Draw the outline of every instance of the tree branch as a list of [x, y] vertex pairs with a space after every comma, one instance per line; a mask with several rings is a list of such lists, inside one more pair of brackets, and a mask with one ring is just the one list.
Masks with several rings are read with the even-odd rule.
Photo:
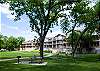
[[77, 46], [80, 40], [83, 35], [90, 27], [86, 27], [88, 28], [85, 28], [83, 32], [82, 32], [80, 36], [76, 42], [75, 47], [72, 52], [74, 57], [74, 54], [77, 48]]
[[47, 17], [48, 20], [50, 12], [51, 8], [51, 0], [49, 0], [49, 7]]
[[[40, 35], [42, 34], [39, 32], [40, 30], [37, 24], [32, 22], [33, 25], [34, 23], [36, 30], [36, 32]], [[31, 17], [33, 16], [28, 15], [31, 20], [33, 21], [35, 20]], [[32, 28], [32, 30], [33, 30], [33, 29]]]
[[47, 26], [48, 22], [46, 21], [48, 21], [51, 8], [51, 0], [49, 0], [49, 7], [47, 16], [45, 16], [45, 22], [44, 31], [44, 33]]

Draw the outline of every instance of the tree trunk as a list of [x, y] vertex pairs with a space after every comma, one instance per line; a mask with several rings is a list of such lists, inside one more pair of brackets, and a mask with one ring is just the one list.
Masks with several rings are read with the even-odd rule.
[[42, 38], [40, 38], [40, 55], [41, 59], [45, 58], [43, 56], [43, 51], [44, 39]]
[[43, 42], [40, 42], [40, 55], [43, 60]]
[[[73, 45], [73, 31], [75, 30], [72, 30], [72, 37], [71, 35], [72, 40], [71, 43], [72, 41], [71, 47], [72, 45], [72, 52], [73, 52], [74, 48]], [[72, 53], [72, 55], [74, 58], [74, 54]]]
[[74, 39], [73, 41], [74, 37], [73, 39], [74, 31], [74, 30], [77, 24], [75, 20], [75, 23], [73, 27], [71, 28], [73, 28], [72, 31], [72, 37], [71, 35], [72, 41], [72, 45], [71, 43], [72, 49], [72, 56], [74, 57], [73, 51], [74, 49], [74, 43], [73, 45]]

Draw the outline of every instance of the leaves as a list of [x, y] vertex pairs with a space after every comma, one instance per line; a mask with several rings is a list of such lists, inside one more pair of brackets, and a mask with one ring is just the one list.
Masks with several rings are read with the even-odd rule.
[[96, 13], [100, 20], [100, 1], [98, 1], [95, 8], [96, 12]]
[[[70, 45], [72, 45], [72, 41], [73, 42], [73, 46], [75, 46], [76, 42], [76, 41], [79, 37], [80, 35], [80, 31], [74, 31], [73, 34], [71, 33], [68, 38], [67, 40]], [[72, 37], [73, 35], [73, 39]]]
[[16, 37], [10, 36], [11, 37], [4, 36], [0, 34], [0, 49], [6, 49], [10, 51], [11, 50], [16, 50], [14, 49], [19, 48], [23, 41], [24, 43], [25, 39], [22, 37], [14, 38]]
[[[94, 39], [94, 37], [91, 33], [87, 32], [85, 32], [81, 38], [80, 41], [78, 41], [79, 44], [77, 46], [83, 48], [89, 48], [93, 46], [94, 42], [95, 39], [96, 41], [98, 37], [95, 37]], [[70, 34], [67, 40], [71, 46], [73, 41], [73, 46], [75, 46], [76, 42], [80, 36], [82, 32], [76, 30], [76, 31], [73, 32], [73, 34], [73, 36], [71, 32], [71, 34]], [[73, 38], [72, 40], [72, 35], [73, 37]], [[79, 46], [79, 45], [80, 45], [81, 46]]]

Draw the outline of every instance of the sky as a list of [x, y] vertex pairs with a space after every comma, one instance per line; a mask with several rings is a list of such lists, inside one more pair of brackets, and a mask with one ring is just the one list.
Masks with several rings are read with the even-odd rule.
[[[11, 11], [9, 11], [9, 5], [7, 4], [2, 4], [4, 5], [0, 4], [0, 32], [5, 36], [9, 36], [7, 37], [12, 36], [17, 37], [21, 36], [25, 38], [27, 40], [25, 41], [34, 39], [34, 36], [37, 36], [37, 33], [31, 31], [29, 20], [29, 18], [25, 15], [21, 16], [21, 20], [15, 21], [14, 20], [15, 17], [12, 15], [11, 16]], [[46, 37], [53, 37], [57, 35], [58, 34], [63, 34], [64, 36], [64, 34], [60, 28], [62, 27], [58, 26], [54, 26], [53, 30], [52, 28], [52, 33], [50, 32], [48, 32]], [[82, 26], [78, 28], [75, 29], [81, 29], [84, 27]]]

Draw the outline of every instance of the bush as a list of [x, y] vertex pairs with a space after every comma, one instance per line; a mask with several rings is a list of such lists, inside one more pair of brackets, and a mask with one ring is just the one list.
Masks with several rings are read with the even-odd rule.
[[51, 53], [53, 51], [48, 50], [44, 50], [45, 53]]

